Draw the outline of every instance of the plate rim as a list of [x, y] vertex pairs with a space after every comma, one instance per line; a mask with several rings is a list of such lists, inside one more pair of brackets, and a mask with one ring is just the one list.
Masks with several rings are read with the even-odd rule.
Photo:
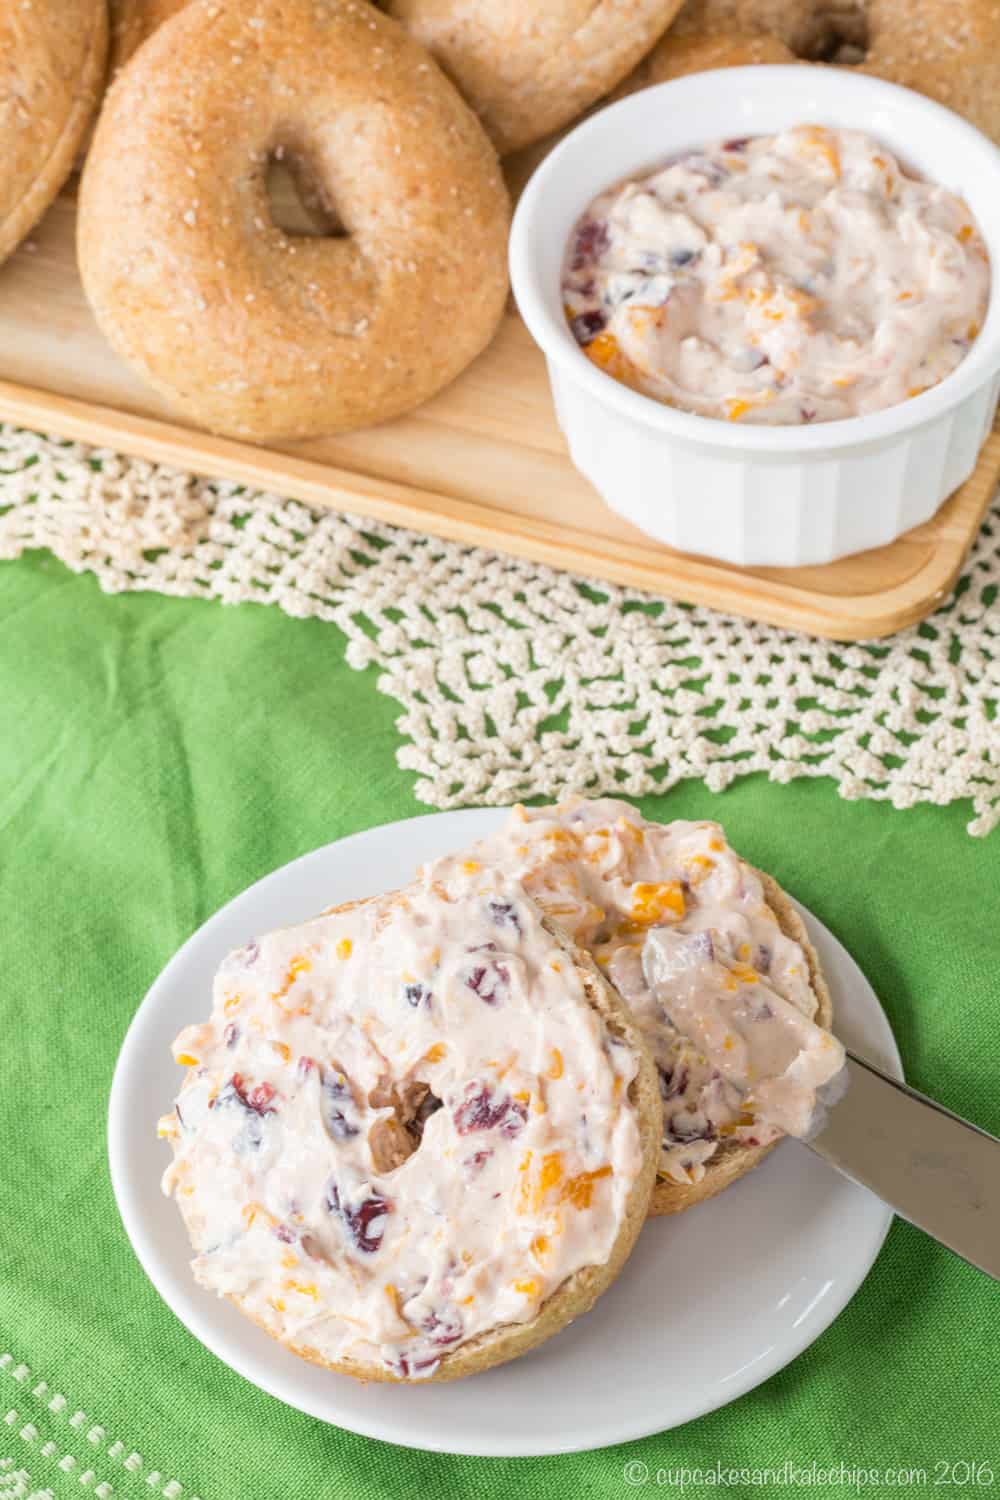
[[[761, 1358], [751, 1363], [745, 1380], [734, 1381], [731, 1387], [707, 1404], [703, 1395], [678, 1408], [667, 1426], [650, 1426], [647, 1420], [618, 1424], [616, 1435], [560, 1441], [502, 1440], [471, 1445], [432, 1436], [420, 1443], [387, 1432], [384, 1418], [340, 1420], [322, 1409], [320, 1403], [293, 1397], [264, 1365], [231, 1349], [221, 1352], [216, 1337], [202, 1317], [194, 1283], [176, 1295], [170, 1281], [159, 1275], [154, 1235], [146, 1228], [128, 1184], [130, 1154], [126, 1145], [130, 1135], [122, 1101], [134, 1064], [142, 1055], [142, 1017], [156, 1008], [161, 990], [168, 989], [175, 970], [183, 968], [188, 953], [208, 927], [220, 921], [236, 905], [292, 870], [395, 828], [436, 823], [443, 818], [457, 824], [468, 823], [477, 829], [472, 837], [481, 836], [486, 820], [498, 822], [509, 808], [479, 807], [427, 813], [371, 826], [325, 843], [271, 870], [234, 895], [201, 923], [171, 956], [150, 985], [131, 1018], [116, 1060], [108, 1097], [106, 1136], [110, 1177], [118, 1212], [131, 1248], [151, 1285], [182, 1326], [222, 1363], [253, 1385], [292, 1409], [358, 1435], [407, 1449], [472, 1457], [543, 1457], [598, 1450], [667, 1432], [740, 1399], [799, 1357], [839, 1316], [862, 1287], [880, 1253], [895, 1215], [885, 1203], [881, 1228], [874, 1234], [866, 1261], [838, 1294], [825, 1303], [817, 1322], [810, 1316], [799, 1339], [780, 1345], [773, 1358]], [[827, 944], [862, 975], [875, 1007], [874, 1021], [883, 1023], [885, 1052], [877, 1061], [893, 1076], [904, 1079], [902, 1062], [889, 1018], [863, 971], [834, 933], [795, 898], [790, 898], [805, 922], [811, 941]]]

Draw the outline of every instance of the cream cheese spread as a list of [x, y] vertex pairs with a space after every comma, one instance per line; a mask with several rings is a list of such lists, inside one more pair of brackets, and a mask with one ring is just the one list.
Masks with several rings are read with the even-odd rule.
[[944, 188], [908, 174], [888, 149], [862, 132], [805, 125], [768, 136], [725, 141], [688, 153], [660, 169], [606, 191], [592, 203], [574, 230], [564, 268], [563, 297], [572, 332], [590, 359], [614, 377], [659, 400], [692, 413], [747, 423], [797, 424], [846, 418], [891, 407], [940, 382], [963, 361], [985, 318], [991, 274], [984, 242], [966, 204]]
[[500, 831], [472, 849], [471, 857], [520, 881], [542, 909], [593, 955], [629, 1005], [658, 1068], [664, 1104], [664, 1136], [660, 1173], [679, 1183], [698, 1182], [721, 1143], [766, 1144], [785, 1132], [803, 1136], [817, 1123], [827, 1088], [833, 1091], [845, 1065], [842, 1044], [813, 1021], [817, 1003], [803, 949], [782, 933], [757, 874], [738, 857], [715, 822], [648, 823], [632, 806], [617, 800], [572, 798], [557, 806], [514, 810]]
[[543, 924], [537, 906], [506, 876], [466, 859], [436, 868], [404, 891], [262, 937], [229, 956], [217, 975], [211, 1019], [181, 1031], [173, 1051], [187, 1071], [174, 1111], [159, 1123], [175, 1154], [162, 1182], [179, 1204], [195, 1248], [194, 1275], [208, 1289], [231, 1296], [274, 1336], [326, 1362], [382, 1367], [401, 1378], [429, 1378], [445, 1355], [497, 1326], [527, 1322], [575, 1270], [607, 1261], [621, 1230], [642, 1159], [637, 1110], [628, 1093], [639, 1064], [637, 1050], [618, 1039], [586, 997], [581, 971]]

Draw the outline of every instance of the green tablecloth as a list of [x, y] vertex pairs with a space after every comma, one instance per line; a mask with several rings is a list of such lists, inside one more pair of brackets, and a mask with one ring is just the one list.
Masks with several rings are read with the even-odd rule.
[[[1000, 1480], [996, 1286], [899, 1222], [868, 1280], [836, 1324], [791, 1366], [729, 1408], [644, 1442], [567, 1458], [509, 1461], [437, 1457], [360, 1438], [289, 1410], [234, 1375], [182, 1328], [144, 1278], [119, 1222], [105, 1162], [106, 1099], [117, 1052], [136, 1005], [174, 949], [216, 908], [273, 867], [338, 836], [421, 811], [395, 759], [394, 705], [344, 665], [337, 629], [253, 606], [236, 609], [151, 596], [102, 597], [92, 577], [75, 577], [44, 555], [0, 568], [0, 783], [3, 962], [0, 1097], [0, 1347], [0, 1365], [0, 1496], [198, 1496], [206, 1500], [360, 1500], [364, 1497], [617, 1497], [644, 1492], [623, 1476], [629, 1460], [657, 1469], [798, 1465], [925, 1468], [911, 1490], [984, 1489], [943, 1464], [987, 1463]], [[1000, 988], [1000, 838], [970, 840], [965, 806], [897, 812], [882, 804], [841, 802], [826, 781], [773, 787], [753, 777], [717, 799], [695, 782], [642, 804], [648, 816], [718, 816], [739, 848], [797, 893], [845, 942], [870, 976], [895, 1026], [909, 1079], [988, 1128], [1000, 1130], [997, 1029]], [[851, 1494], [848, 1480], [808, 1486], [815, 1494]], [[738, 1480], [728, 1493], [761, 1493]]]

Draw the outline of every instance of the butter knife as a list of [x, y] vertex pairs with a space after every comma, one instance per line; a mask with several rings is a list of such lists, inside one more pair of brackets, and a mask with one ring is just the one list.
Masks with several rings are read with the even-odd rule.
[[850, 1082], [843, 1100], [831, 1108], [817, 1133], [801, 1143], [852, 1181], [871, 1190], [901, 1216], [986, 1273], [1000, 1281], [1000, 1140], [887, 1074], [848, 1050], [846, 1066]]

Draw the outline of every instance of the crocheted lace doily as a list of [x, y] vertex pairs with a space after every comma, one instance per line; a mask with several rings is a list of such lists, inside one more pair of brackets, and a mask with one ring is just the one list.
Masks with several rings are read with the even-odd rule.
[[535, 565], [126, 458], [0, 425], [0, 558], [46, 547], [75, 572], [93, 572], [106, 592], [129, 590], [276, 605], [291, 616], [332, 620], [347, 637], [346, 658], [353, 668], [379, 667], [378, 687], [401, 704], [399, 764], [418, 773], [416, 796], [437, 809], [556, 795], [572, 790], [636, 795], [665, 790], [683, 778], [700, 778], [715, 792], [751, 771], [783, 783], [802, 776], [834, 778], [843, 797], [888, 800], [897, 808], [969, 798], [974, 812], [968, 832], [984, 836], [1000, 819], [1000, 504], [990, 512], [955, 593], [930, 619], [885, 641], [840, 646]]

